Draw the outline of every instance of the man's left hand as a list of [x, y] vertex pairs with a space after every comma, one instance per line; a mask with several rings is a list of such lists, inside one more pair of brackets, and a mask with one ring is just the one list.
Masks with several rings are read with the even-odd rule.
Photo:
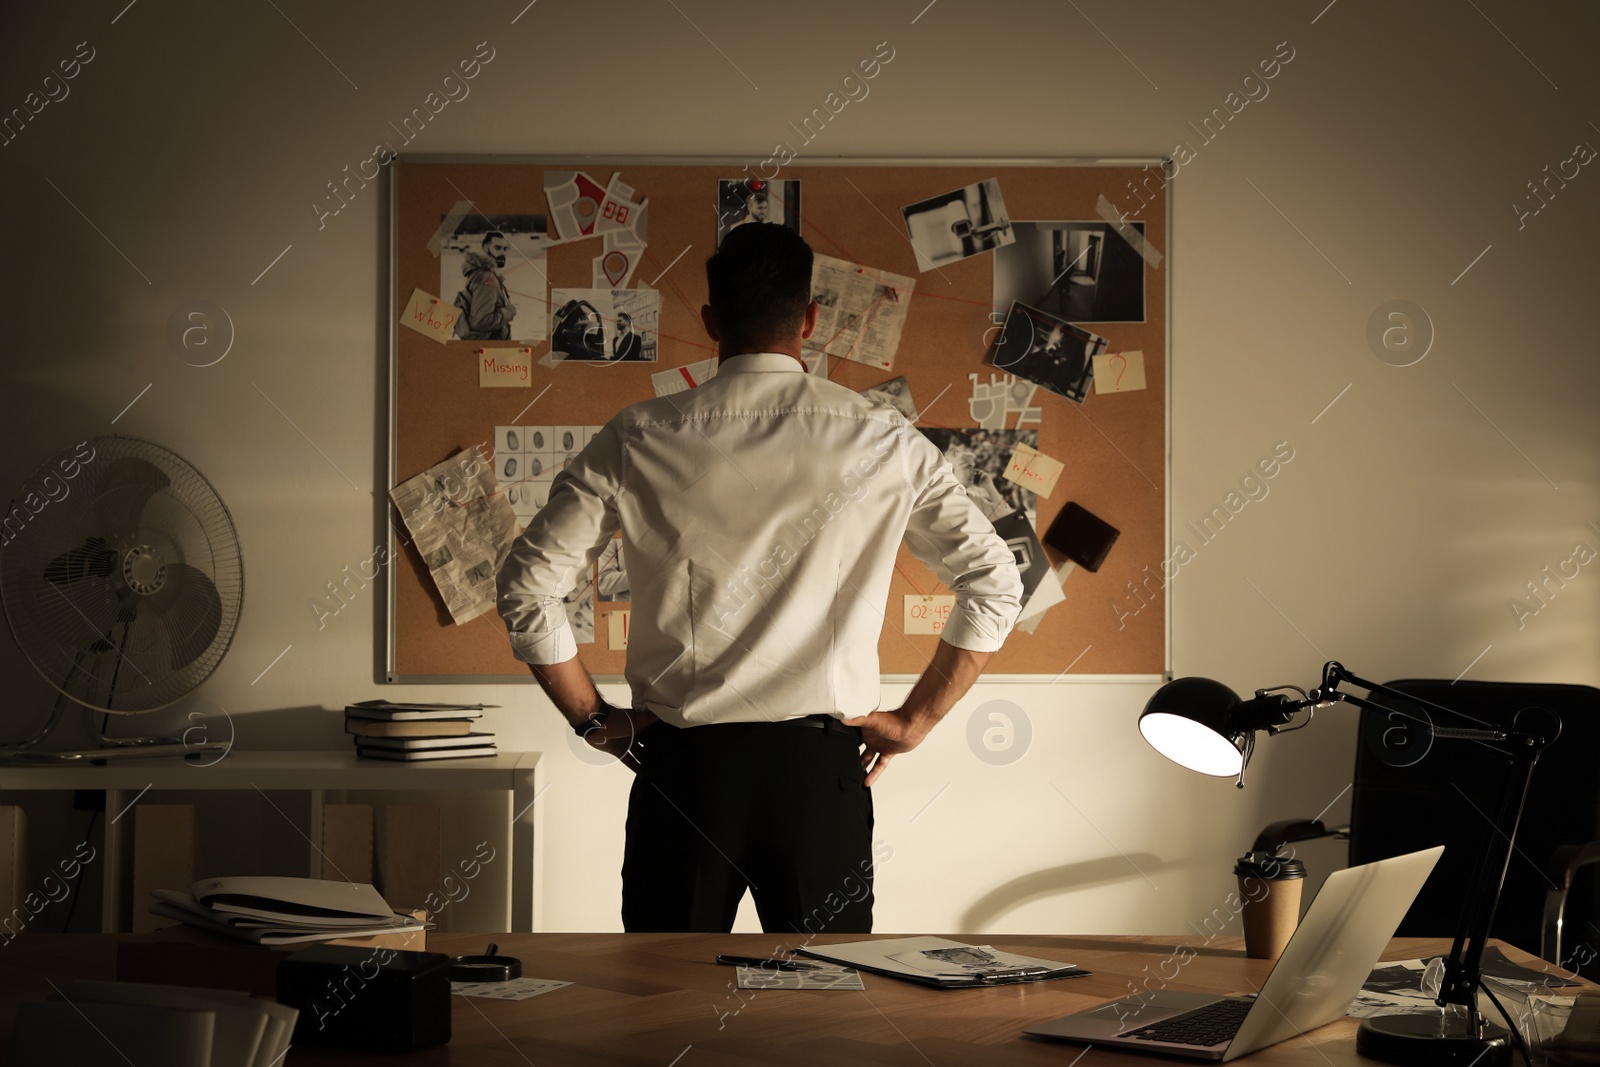
[[865, 748], [860, 758], [862, 765], [868, 772], [864, 785], [870, 788], [884, 772], [888, 761], [896, 754], [910, 751], [919, 745], [928, 732], [928, 726], [902, 708], [894, 711], [874, 711], [858, 717], [841, 720], [842, 725], [860, 727]]

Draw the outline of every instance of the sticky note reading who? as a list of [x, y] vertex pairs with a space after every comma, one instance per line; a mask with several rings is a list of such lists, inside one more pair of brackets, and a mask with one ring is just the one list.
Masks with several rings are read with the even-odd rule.
[[905, 595], [905, 603], [903, 632], [909, 634], [941, 634], [955, 605], [956, 599], [955, 595]]
[[1146, 389], [1146, 382], [1142, 349], [1133, 351], [1101, 354], [1093, 357], [1093, 375], [1096, 395], [1102, 394], [1141, 390]]
[[1051, 495], [1064, 468], [1064, 464], [1020, 442], [1015, 449], [1010, 463], [1002, 474], [1006, 479], [1046, 497]]
[[492, 348], [475, 350], [475, 358], [478, 364], [479, 382], [480, 387], [518, 387], [531, 385], [532, 348], [519, 348]]
[[455, 324], [460, 314], [460, 309], [450, 304], [443, 303], [419, 288], [414, 290], [400, 318], [401, 324], [427, 336], [442, 344], [452, 337]]

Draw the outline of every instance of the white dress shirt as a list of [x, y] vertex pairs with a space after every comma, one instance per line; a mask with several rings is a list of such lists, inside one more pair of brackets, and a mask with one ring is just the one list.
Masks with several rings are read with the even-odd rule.
[[1019, 613], [1022, 585], [1013, 554], [958, 481], [942, 454], [901, 413], [825, 378], [806, 373], [800, 361], [781, 353], [753, 353], [725, 359], [714, 378], [695, 389], [633, 404], [612, 418], [552, 484], [547, 504], [517, 537], [498, 574], [498, 604], [517, 658], [536, 665], [566, 661], [578, 652], [562, 603], [619, 528], [633, 596], [626, 670], [633, 703], [680, 727], [713, 722], [778, 720], [819, 713], [854, 717], [880, 705], [879, 644], [897, 551], [901, 540], [958, 598], [941, 637], [956, 647], [983, 652], [998, 650]]

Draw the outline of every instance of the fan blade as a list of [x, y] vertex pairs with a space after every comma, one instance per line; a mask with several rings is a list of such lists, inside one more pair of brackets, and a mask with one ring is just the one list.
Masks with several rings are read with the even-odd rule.
[[127, 609], [121, 598], [125, 588], [102, 578], [91, 581], [79, 581], [75, 584], [47, 581], [30, 587], [26, 592], [31, 620], [46, 625], [76, 647], [87, 650], [103, 649], [110, 630]]
[[106, 578], [117, 570], [116, 554], [102, 537], [89, 537], [84, 543], [57, 556], [44, 568], [44, 579], [53, 585], [69, 585], [88, 578]]
[[93, 501], [97, 528], [110, 531], [113, 536], [122, 536], [138, 528], [145, 506], [150, 498], [170, 485], [171, 481], [165, 472], [145, 460], [133, 457], [119, 457], [98, 471], [97, 488], [105, 487]]
[[180, 670], [196, 659], [210, 647], [220, 628], [222, 620], [222, 602], [214, 584], [205, 572], [186, 564], [169, 566], [166, 582], [161, 589], [143, 600], [166, 627], [171, 643], [171, 666], [174, 671]]

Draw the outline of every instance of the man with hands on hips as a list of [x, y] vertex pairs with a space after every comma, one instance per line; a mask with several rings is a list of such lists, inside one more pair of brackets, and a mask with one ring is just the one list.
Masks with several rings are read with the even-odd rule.
[[[633, 770], [622, 875], [624, 927], [630, 931], [728, 931], [747, 887], [766, 931], [871, 932], [872, 789], [894, 757], [913, 750], [971, 686], [1016, 621], [1023, 587], [1014, 557], [936, 448], [899, 411], [804, 369], [802, 344], [816, 326], [817, 306], [810, 298], [812, 251], [794, 230], [767, 222], [732, 229], [706, 264], [709, 295], [701, 320], [720, 352], [717, 376], [694, 389], [632, 404], [609, 421], [552, 484], [548, 503], [515, 541], [498, 575], [498, 605], [514, 649], [577, 733]], [[957, 597], [931, 662], [899, 708], [881, 711], [878, 648], [895, 560], [901, 540]], [[578, 655], [562, 602], [620, 530], [633, 595], [626, 672], [632, 707], [615, 709], [602, 699]]]

